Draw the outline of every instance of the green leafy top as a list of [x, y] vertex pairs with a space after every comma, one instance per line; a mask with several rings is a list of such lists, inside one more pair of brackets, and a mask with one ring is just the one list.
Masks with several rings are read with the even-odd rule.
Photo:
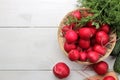
[[[83, 7], [90, 8], [90, 12], [94, 13], [93, 17], [92, 15], [92, 20], [100, 21], [98, 22], [101, 24], [106, 23], [110, 25], [113, 29], [116, 29], [118, 35], [116, 36], [120, 37], [120, 0], [78, 0], [78, 4], [79, 4], [83, 3], [81, 4], [83, 5], [78, 7]], [[87, 16], [86, 19], [88, 19]]]

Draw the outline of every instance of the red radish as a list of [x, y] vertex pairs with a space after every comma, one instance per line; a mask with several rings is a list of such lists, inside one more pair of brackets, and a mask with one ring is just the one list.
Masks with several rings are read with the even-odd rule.
[[97, 30], [93, 25], [92, 27], [88, 27], [90, 28], [93, 35], [95, 35]]
[[99, 59], [99, 54], [97, 52], [93, 51], [89, 51], [87, 56], [88, 60], [92, 63], [96, 63]]
[[79, 46], [84, 49], [86, 49], [90, 47], [90, 40], [86, 40], [80, 39], [79, 42]]
[[76, 50], [71, 50], [68, 55], [68, 56], [71, 61], [75, 61], [79, 59], [79, 51], [75, 49]]
[[109, 38], [108, 34], [103, 31], [100, 31], [96, 33], [96, 42], [101, 45], [105, 45], [109, 40]]
[[64, 48], [66, 52], [68, 52], [74, 49], [76, 49], [76, 47], [75, 43], [69, 43], [65, 42], [64, 44]]
[[91, 51], [93, 51], [93, 49], [94, 48], [90, 47], [86, 50], [87, 53]]
[[103, 80], [117, 80], [112, 76], [105, 76]]
[[93, 27], [92, 22], [93, 21], [89, 21], [86, 26], [91, 27]]
[[73, 28], [77, 25], [75, 23], [71, 23], [70, 25], [71, 29], [75, 29]]
[[79, 34], [80, 38], [88, 40], [89, 39], [93, 36], [93, 34], [90, 28], [84, 27], [85, 28], [80, 28], [79, 30]]
[[76, 49], [80, 52], [83, 50], [81, 49], [78, 45]]
[[69, 77], [70, 71], [70, 70], [68, 66], [64, 63], [62, 62], [60, 62], [56, 64], [53, 68], [53, 72], [55, 76], [61, 79], [66, 78], [68, 75]]
[[75, 42], [78, 38], [78, 36], [76, 32], [72, 30], [70, 30], [66, 32], [65, 37], [66, 41], [70, 43]]
[[93, 65], [93, 68], [96, 73], [100, 75], [103, 75], [107, 73], [108, 69], [108, 64], [106, 62], [102, 61], [100, 62], [99, 62]]
[[80, 61], [86, 61], [87, 59], [87, 53], [85, 52], [81, 52], [80, 51], [79, 56]]
[[95, 45], [93, 48], [93, 50], [101, 54], [101, 55], [105, 55], [106, 51], [106, 48], [100, 45]]
[[103, 24], [100, 29], [105, 32], [108, 33], [109, 33], [110, 29], [110, 26], [107, 24]]
[[66, 32], [70, 30], [70, 26], [67, 25], [63, 26], [62, 31], [62, 32]]
[[73, 16], [78, 19], [81, 19], [82, 16], [79, 10], [74, 11], [72, 12], [72, 16]]

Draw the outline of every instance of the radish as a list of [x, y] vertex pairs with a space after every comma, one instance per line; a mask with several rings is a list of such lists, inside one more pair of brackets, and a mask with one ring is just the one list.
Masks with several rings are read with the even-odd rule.
[[96, 34], [97, 30], [94, 26], [90, 26], [92, 27], [88, 27], [90, 28], [93, 35], [94, 36]]
[[90, 47], [86, 50], [87, 53], [91, 51], [93, 51], [93, 49], [94, 48]]
[[79, 60], [82, 61], [86, 61], [87, 59], [87, 53], [85, 52], [80, 52], [79, 55]]
[[89, 27], [93, 27], [92, 22], [93, 21], [90, 21], [85, 25]]
[[109, 38], [108, 34], [103, 31], [100, 31], [96, 33], [96, 42], [101, 45], [105, 45], [109, 40]]
[[100, 29], [105, 32], [108, 33], [109, 33], [110, 29], [110, 26], [107, 24], [103, 24]]
[[80, 52], [82, 51], [82, 47], [81, 49], [78, 45], [76, 49]]
[[105, 80], [117, 80], [112, 76], [106, 76], [102, 79]]
[[72, 16], [78, 19], [81, 19], [82, 17], [81, 12], [78, 10], [72, 12]]
[[71, 61], [75, 61], [79, 59], [79, 51], [75, 49], [76, 50], [71, 50], [68, 55], [68, 56]]
[[68, 66], [64, 63], [62, 62], [60, 62], [56, 64], [53, 68], [53, 72], [55, 76], [61, 79], [66, 78], [68, 75], [69, 77], [70, 71], [70, 70]]
[[99, 62], [93, 65], [93, 68], [96, 73], [100, 75], [103, 75], [107, 73], [108, 69], [108, 64], [106, 62], [102, 61], [100, 62]]
[[78, 36], [76, 32], [72, 30], [70, 30], [66, 32], [65, 37], [66, 41], [70, 43], [75, 42], [78, 38]]
[[86, 40], [80, 39], [79, 42], [79, 46], [84, 49], [86, 49], [90, 47], [90, 40]]
[[99, 59], [99, 54], [97, 52], [93, 51], [89, 51], [87, 55], [88, 60], [92, 63], [96, 63]]
[[81, 39], [86, 39], [86, 40], [90, 39], [93, 35], [93, 34], [90, 28], [84, 27], [85, 28], [80, 28], [79, 31], [79, 35]]
[[64, 48], [66, 52], [68, 52], [74, 49], [76, 49], [76, 47], [75, 43], [69, 43], [65, 42], [64, 44]]
[[70, 26], [66, 25], [64, 27], [63, 25], [62, 32], [66, 32], [70, 30], [72, 28]]
[[101, 55], [105, 55], [106, 51], [106, 48], [100, 45], [95, 45], [93, 48], [93, 50], [101, 54]]

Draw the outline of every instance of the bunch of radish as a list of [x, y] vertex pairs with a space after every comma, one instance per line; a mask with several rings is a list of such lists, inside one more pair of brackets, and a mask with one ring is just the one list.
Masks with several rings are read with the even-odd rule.
[[[76, 28], [77, 23], [72, 23], [62, 26], [62, 29], [61, 29], [63, 36], [65, 40], [64, 45], [64, 49], [68, 54], [68, 58], [72, 61], [79, 61], [95, 63], [103, 56], [105, 55], [107, 50], [106, 45], [107, 45], [109, 41], [109, 37], [110, 27], [108, 24], [103, 24], [99, 26], [101, 27], [97, 28], [93, 24], [94, 21], [89, 21], [84, 25]], [[82, 15], [80, 11], [78, 10], [74, 11], [73, 11], [70, 16], [71, 16], [77, 19], [77, 20], [81, 20], [83, 16]]]

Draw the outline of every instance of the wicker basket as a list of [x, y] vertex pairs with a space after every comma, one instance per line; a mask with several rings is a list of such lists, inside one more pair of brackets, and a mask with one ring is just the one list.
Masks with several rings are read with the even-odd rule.
[[[74, 11], [73, 9], [73, 11], [69, 12], [63, 19], [60, 24], [58, 30], [58, 41], [61, 49], [67, 57], [68, 55], [68, 54], [64, 49], [64, 44], [65, 40], [62, 33], [62, 30], [61, 30], [64, 25], [64, 23], [69, 15]], [[105, 59], [109, 56], [113, 49], [116, 43], [116, 34], [114, 33], [110, 33], [109, 36], [110, 37], [110, 41], [114, 41], [113, 42], [107, 45], [107, 51], [105, 55], [101, 57], [100, 58], [97, 62], [101, 61]], [[92, 64], [94, 63], [92, 63], [87, 61], [85, 62], [79, 61], [75, 61], [78, 63], [87, 65]], [[86, 11], [90, 10], [86, 8], [77, 8], [79, 9], [75, 9], [75, 10], [79, 10], [83, 12]]]

